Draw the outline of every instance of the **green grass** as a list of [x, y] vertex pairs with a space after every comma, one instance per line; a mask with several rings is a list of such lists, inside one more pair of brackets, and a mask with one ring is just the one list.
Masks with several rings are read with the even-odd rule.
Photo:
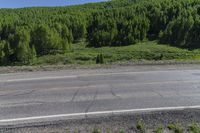
[[[192, 124], [187, 127], [188, 126], [184, 127], [184, 125], [182, 128], [181, 124], [177, 123], [171, 123], [173, 124], [169, 124], [167, 127], [170, 130], [174, 133], [182, 133], [187, 131], [189, 133], [200, 133], [200, 128], [199, 124], [195, 123]], [[142, 120], [139, 120], [136, 124], [136, 128], [138, 133], [146, 133], [147, 131], [147, 130], [146, 126]], [[164, 126], [160, 124], [161, 125], [156, 126], [158, 127], [154, 129], [156, 130], [153, 130], [154, 133], [163, 133], [166, 128], [165, 126]], [[114, 132], [111, 130], [110, 130], [105, 133], [126, 133], [127, 131], [122, 128], [119, 129]], [[96, 128], [95, 129], [94, 128], [92, 132], [91, 130], [91, 133], [102, 133], [102, 131], [100, 129]]]
[[198, 124], [194, 123], [193, 124], [189, 126], [189, 132], [192, 133], [200, 133], [200, 126]]
[[156, 128], [155, 133], [163, 133], [164, 127], [163, 125], [160, 125]]
[[141, 120], [139, 120], [136, 125], [137, 130], [141, 133], [145, 133], [146, 131], [146, 127], [145, 123]]
[[[200, 133], [200, 126], [196, 123], [194, 123], [190, 125], [187, 127], [183, 127], [179, 124], [177, 123], [174, 123], [170, 124], [166, 127], [174, 133], [182, 133], [187, 131], [189, 133]], [[136, 127], [138, 131], [136, 132], [143, 133], [147, 132], [147, 129], [143, 121], [141, 120], [140, 120], [136, 123]], [[155, 127], [154, 133], [163, 133], [166, 128], [162, 125], [158, 125], [156, 129]], [[127, 131], [122, 128], [120, 128], [113, 132], [111, 129], [106, 132], [107, 133], [127, 133]], [[103, 133], [103, 131], [102, 131], [98, 128], [94, 128], [93, 130], [88, 133]], [[79, 132], [81, 131], [77, 130], [73, 133], [81, 133]], [[66, 133], [70, 132], [69, 131], [68, 129]]]
[[96, 128], [91, 132], [94, 133], [101, 133], [101, 130]]
[[139, 43], [137, 44], [128, 46], [118, 47], [114, 47], [92, 48], [88, 48], [84, 42], [75, 44], [72, 45], [72, 50], [65, 54], [51, 55], [43, 56], [38, 58], [32, 65], [40, 65], [67, 64], [78, 64], [82, 65], [89, 64], [96, 64], [96, 59], [97, 55], [102, 54], [103, 56], [104, 63], [108, 64], [116, 62], [138, 61], [145, 60], [149, 61], [168, 60], [180, 61], [191, 60], [200, 60], [200, 50], [189, 51], [189, 50], [177, 48], [166, 45], [158, 44], [156, 42], [152, 42], [147, 42]]
[[182, 133], [183, 131], [182, 126], [181, 125], [176, 123], [171, 123], [173, 124], [169, 124], [168, 127], [169, 130], [173, 130], [174, 132], [175, 133]]
[[119, 132], [120, 133], [125, 133], [125, 130], [124, 129], [120, 129]]

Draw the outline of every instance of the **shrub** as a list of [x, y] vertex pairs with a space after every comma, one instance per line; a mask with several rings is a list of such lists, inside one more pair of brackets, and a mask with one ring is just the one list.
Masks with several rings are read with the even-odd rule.
[[141, 120], [139, 120], [136, 125], [137, 130], [142, 133], [145, 133], [146, 132], [146, 128], [145, 123]]
[[168, 127], [169, 130], [172, 130], [176, 133], [182, 133], [182, 128], [180, 124], [176, 124], [172, 123], [174, 124], [169, 124]]
[[104, 63], [104, 59], [103, 54], [98, 54], [96, 58], [96, 64], [103, 64]]

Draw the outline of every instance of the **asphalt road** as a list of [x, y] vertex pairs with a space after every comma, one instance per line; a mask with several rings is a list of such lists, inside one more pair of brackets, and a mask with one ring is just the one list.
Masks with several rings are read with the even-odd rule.
[[175, 107], [200, 106], [200, 70], [194, 69], [184, 70], [176, 69], [170, 70], [166, 69], [138, 71], [130, 69], [120, 68], [120, 70], [83, 70], [48, 72], [19, 73], [17, 74], [4, 74], [0, 75], [0, 124], [13, 121], [18, 122], [22, 117], [24, 122], [26, 118], [33, 118], [38, 119], [44, 116], [58, 116], [61, 114], [71, 114], [93, 112], [121, 110], [161, 108]]

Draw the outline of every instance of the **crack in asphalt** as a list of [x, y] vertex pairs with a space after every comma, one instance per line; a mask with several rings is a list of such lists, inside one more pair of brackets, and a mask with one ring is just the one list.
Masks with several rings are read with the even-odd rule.
[[77, 89], [73, 95], [72, 100], [71, 98], [70, 102], [74, 102], [74, 101], [80, 90], [80, 89], [81, 88]]
[[156, 91], [153, 89], [152, 90], [154, 93], [159, 95], [159, 96], [163, 98], [164, 96], [160, 93]]
[[113, 89], [115, 87], [113, 85], [109, 85], [112, 87], [110, 87], [110, 91], [112, 95], [113, 96], [117, 99], [123, 99], [115, 93]]
[[12, 92], [8, 93], [0, 95], [0, 97], [4, 97], [7, 96], [12, 95], [16, 92]]
[[[1, 95], [0, 94], [1, 97], [10, 96], [16, 96], [27, 95], [32, 93], [36, 91], [37, 90], [31, 90], [27, 92], [22, 92], [20, 93], [15, 91], [13, 92], [9, 92], [5, 94]], [[20, 94], [17, 94], [18, 93]]]
[[98, 90], [96, 90], [94, 94], [94, 96], [92, 100], [86, 109], [85, 112], [86, 114], [88, 112], [94, 103], [96, 99], [98, 94]]
[[[71, 98], [70, 102], [74, 102], [74, 100], [75, 100], [77, 96], [80, 91], [81, 87], [77, 89], [73, 95], [72, 100]], [[89, 86], [89, 83], [85, 85], [84, 88]]]
[[31, 94], [37, 90], [29, 90], [31, 91], [21, 93], [19, 94], [15, 94], [11, 96], [18, 96], [27, 95]]

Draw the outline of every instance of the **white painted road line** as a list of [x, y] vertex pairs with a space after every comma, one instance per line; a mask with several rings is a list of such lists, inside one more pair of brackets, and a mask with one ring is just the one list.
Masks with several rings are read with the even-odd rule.
[[121, 110], [105, 111], [89, 112], [85, 113], [81, 113], [65, 114], [52, 115], [44, 116], [29, 117], [23, 118], [6, 119], [4, 119], [0, 120], [0, 125], [1, 123], [16, 122], [20, 122], [39, 120], [49, 119], [62, 118], [72, 117], [76, 118], [74, 117], [79, 117], [83, 116], [84, 117], [92, 115], [104, 115], [108, 114], [112, 115], [116, 114], [131, 113], [142, 113], [147, 112], [164, 111], [173, 111], [177, 110], [192, 109], [200, 109], [200, 105], [195, 105], [197, 106], [186, 106], [172, 107], [168, 107], [152, 108], [136, 109], [125, 110]]

